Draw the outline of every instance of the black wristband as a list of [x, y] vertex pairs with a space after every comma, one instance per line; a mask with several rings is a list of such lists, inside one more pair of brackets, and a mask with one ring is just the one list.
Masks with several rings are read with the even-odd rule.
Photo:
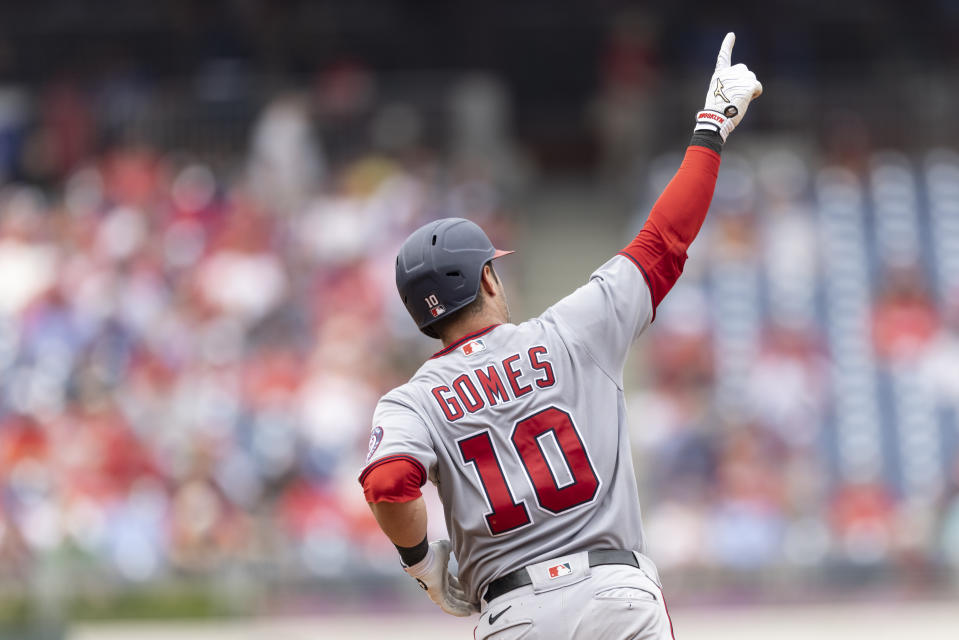
[[411, 547], [403, 547], [395, 545], [399, 553], [404, 566], [409, 567], [416, 564], [426, 557], [429, 547], [426, 536], [418, 545]]
[[723, 144], [722, 139], [719, 133], [715, 131], [703, 130], [698, 130], [693, 133], [689, 146], [700, 146], [708, 148], [720, 154]]

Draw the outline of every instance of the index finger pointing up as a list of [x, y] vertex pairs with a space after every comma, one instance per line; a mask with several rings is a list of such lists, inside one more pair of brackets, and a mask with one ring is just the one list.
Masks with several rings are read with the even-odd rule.
[[719, 53], [717, 57], [716, 70], [724, 69], [729, 67], [731, 63], [731, 57], [732, 51], [736, 38], [735, 33], [729, 31], [726, 35], [722, 43]]

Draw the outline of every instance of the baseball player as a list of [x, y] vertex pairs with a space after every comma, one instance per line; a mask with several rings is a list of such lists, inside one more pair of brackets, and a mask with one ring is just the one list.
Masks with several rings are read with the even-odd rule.
[[[656, 567], [647, 556], [627, 431], [622, 372], [630, 344], [654, 319], [656, 307], [681, 275], [688, 247], [702, 225], [713, 194], [723, 144], [763, 88], [744, 64], [730, 65], [735, 36], [730, 32], [725, 38], [682, 165], [653, 208], [643, 229], [625, 248], [594, 272], [587, 283], [530, 321], [511, 325], [504, 289], [491, 261], [510, 252], [496, 250], [480, 227], [464, 219], [439, 219], [416, 230], [404, 243], [396, 260], [396, 283], [404, 304], [422, 332], [444, 344], [406, 383], [383, 396], [375, 410], [367, 463], [358, 478], [380, 527], [398, 549], [404, 568], [445, 612], [461, 617], [482, 611], [475, 635], [478, 640], [520, 638], [661, 639], [673, 634]], [[437, 486], [451, 539], [426, 543], [427, 515], [419, 488], [429, 479]], [[458, 562], [457, 576], [449, 568], [451, 551]]]

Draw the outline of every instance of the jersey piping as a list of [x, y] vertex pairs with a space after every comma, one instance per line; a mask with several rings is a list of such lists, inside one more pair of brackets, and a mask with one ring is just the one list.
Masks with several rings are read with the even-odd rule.
[[382, 464], [395, 460], [402, 459], [412, 463], [417, 469], [420, 475], [418, 482], [420, 486], [424, 485], [427, 479], [427, 473], [422, 463], [413, 456], [404, 454], [397, 454], [383, 457], [373, 462], [363, 470], [359, 477], [359, 481], [362, 485], [364, 483], [368, 474], [374, 469]]

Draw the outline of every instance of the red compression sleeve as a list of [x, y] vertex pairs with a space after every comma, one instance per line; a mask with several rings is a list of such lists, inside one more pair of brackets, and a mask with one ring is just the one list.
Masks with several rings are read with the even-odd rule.
[[711, 201], [720, 165], [720, 155], [716, 150], [694, 144], [688, 147], [682, 164], [653, 207], [644, 226], [634, 240], [620, 253], [633, 261], [643, 273], [652, 294], [654, 309], [668, 293], [680, 276], [687, 257], [686, 250], [698, 233], [703, 223]]
[[364, 471], [360, 479], [367, 502], [374, 503], [382, 502], [395, 503], [411, 501], [421, 496], [420, 487], [425, 483], [426, 475], [422, 465], [405, 456], [385, 458], [373, 464]]

